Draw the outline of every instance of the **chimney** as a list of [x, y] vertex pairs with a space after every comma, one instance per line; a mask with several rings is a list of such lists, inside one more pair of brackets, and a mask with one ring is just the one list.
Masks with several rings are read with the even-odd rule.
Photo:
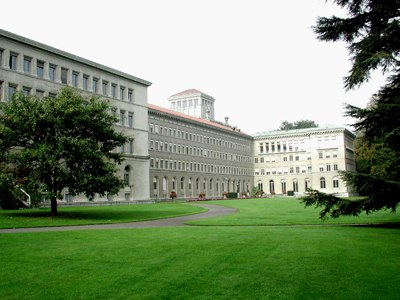
[[229, 117], [225, 117], [225, 125], [229, 125]]

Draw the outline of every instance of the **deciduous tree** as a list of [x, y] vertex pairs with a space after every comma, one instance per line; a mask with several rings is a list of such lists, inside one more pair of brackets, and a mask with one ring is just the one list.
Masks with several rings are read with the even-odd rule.
[[114, 150], [125, 143], [127, 139], [123, 134], [116, 131], [113, 126], [117, 120], [112, 113], [112, 108], [109, 103], [94, 96], [87, 98], [82, 97], [78, 92], [70, 88], [63, 88], [56, 97], [47, 97], [40, 99], [34, 96], [25, 96], [20, 93], [15, 94], [10, 102], [0, 104], [0, 140], [1, 164], [12, 166], [15, 181], [24, 186], [34, 187], [46, 193], [47, 198], [51, 200], [51, 215], [57, 215], [57, 199], [62, 197], [63, 189], [68, 188], [71, 194], [84, 194], [91, 199], [95, 194], [116, 193], [123, 185], [123, 181], [115, 175], [116, 171], [116, 164], [121, 163], [122, 155]]

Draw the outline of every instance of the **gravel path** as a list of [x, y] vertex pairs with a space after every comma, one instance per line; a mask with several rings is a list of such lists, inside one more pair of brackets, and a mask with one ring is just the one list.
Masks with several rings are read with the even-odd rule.
[[110, 224], [85, 225], [73, 226], [42, 227], [28, 228], [4, 229], [0, 229], [0, 233], [35, 232], [60, 231], [82, 230], [105, 229], [137, 228], [173, 227], [188, 226], [184, 224], [186, 221], [221, 216], [234, 213], [236, 210], [232, 208], [225, 207], [217, 205], [205, 204], [191, 204], [209, 209], [207, 212], [191, 215], [159, 220], [126, 223]]

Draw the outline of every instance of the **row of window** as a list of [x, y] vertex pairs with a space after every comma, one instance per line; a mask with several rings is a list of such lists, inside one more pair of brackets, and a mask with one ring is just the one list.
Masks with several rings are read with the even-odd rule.
[[[275, 188], [275, 181], [270, 179], [269, 184], [269, 192], [270, 194], [274, 194], [276, 193]], [[281, 193], [286, 194], [288, 190], [287, 189], [287, 184], [286, 180], [282, 180], [280, 181], [281, 187]], [[292, 184], [292, 191], [295, 192], [299, 192], [299, 184], [297, 179], [293, 179]], [[321, 190], [322, 189], [326, 189], [326, 185], [327, 186], [325, 177], [320, 177], [319, 182]], [[304, 191], [306, 191], [311, 188], [310, 179], [306, 178], [304, 181]], [[332, 181], [332, 187], [335, 188], [339, 188], [339, 180], [336, 176]], [[258, 183], [258, 188], [263, 191], [264, 191], [263, 183], [260, 180]]]
[[[134, 124], [134, 115], [132, 112], [128, 112], [124, 110], [120, 110], [119, 121], [119, 125], [124, 126], [126, 126], [130, 128], [133, 128]], [[24, 86], [23, 85], [21, 90], [25, 96], [31, 95], [35, 94], [37, 97], [41, 98], [45, 96], [45, 91], [41, 90], [38, 89], [34, 90], [30, 87]], [[19, 91], [20, 87], [19, 85], [11, 83], [9, 83], [8, 86], [8, 100], [10, 100], [14, 94], [18, 91]], [[0, 97], [2, 94], [3, 84], [4, 83], [0, 81]], [[53, 97], [57, 96], [56, 95], [56, 94], [50, 92], [49, 91], [48, 96]]]
[[152, 150], [166, 152], [171, 153], [188, 155], [192, 156], [205, 157], [224, 160], [231, 161], [245, 162], [250, 163], [252, 159], [249, 157], [228, 153], [193, 147], [182, 145], [156, 141], [150, 140], [149, 145], [149, 149]]
[[[282, 152], [289, 152], [303, 150], [305, 149], [306, 141], [304, 138], [285, 141], [287, 140], [279, 141], [263, 142], [259, 143], [259, 153]], [[317, 139], [319, 145], [336, 146], [336, 142], [337, 138], [336, 136], [319, 136]], [[309, 139], [306, 140], [309, 141]]]
[[150, 167], [154, 169], [160, 169], [180, 171], [200, 172], [220, 174], [240, 175], [244, 175], [251, 176], [253, 171], [251, 169], [236, 167], [215, 165], [209, 164], [199, 163], [193, 162], [175, 161], [166, 159], [152, 158], [150, 160]]
[[[257, 157], [254, 159], [255, 163], [262, 163], [267, 162], [267, 163], [271, 162], [282, 161], [286, 162], [289, 161], [296, 161], [305, 160], [306, 156], [308, 161], [312, 160], [311, 156], [308, 154], [307, 156], [303, 155], [294, 155], [282, 156], [272, 155], [274, 156]], [[319, 159], [323, 159], [324, 158], [328, 159], [332, 157], [333, 158], [337, 158], [338, 156], [336, 151], [332, 151], [334, 152], [329, 152], [325, 153], [325, 157], [323, 152], [319, 152]]]
[[[249, 190], [249, 184], [245, 185], [246, 181], [245, 180], [241, 181], [240, 180], [234, 181], [228, 180], [210, 179], [208, 180], [204, 179], [201, 181], [199, 177], [194, 180], [191, 178], [187, 178], [187, 184], [188, 190], [193, 192], [193, 187], [198, 191], [202, 190], [203, 192], [212, 191], [216, 193], [223, 192], [229, 190], [229, 186], [233, 185], [237, 191], [240, 187], [243, 184], [242, 189]], [[180, 179], [172, 178], [172, 190], [177, 191], [179, 182], [179, 189], [183, 191], [185, 188], [186, 180], [183, 176]], [[165, 193], [167, 190], [168, 182], [168, 178], [164, 177], [162, 180], [162, 189]], [[153, 189], [154, 191], [158, 190], [159, 181], [157, 177], [153, 177]]]
[[250, 152], [250, 146], [228, 141], [203, 135], [188, 132], [178, 129], [160, 126], [159, 125], [149, 124], [149, 132], [157, 134], [186, 140], [199, 143], [213, 145], [217, 146], [241, 151], [246, 152]]
[[[274, 175], [287, 174], [312, 173], [312, 166], [296, 166], [294, 167], [273, 168], [261, 169], [255, 169], [255, 175]], [[323, 172], [338, 171], [338, 164], [334, 163], [336, 164], [333, 164], [333, 169], [331, 164], [324, 165], [320, 165], [319, 168], [319, 172]]]
[[133, 139], [129, 139], [126, 144], [125, 144], [118, 148], [120, 153], [129, 154], [134, 154], [134, 141]]
[[38, 78], [45, 79], [83, 89], [83, 90], [126, 101], [133, 102], [134, 100], [134, 89], [125, 87], [125, 86], [92, 76], [88, 74], [81, 73], [78, 71], [63, 67], [25, 55], [20, 54], [10, 50], [8, 60], [4, 57], [4, 49], [0, 49], [0, 67], [3, 66], [7, 67], [11, 70], [22, 72], [28, 75], [35, 76]]

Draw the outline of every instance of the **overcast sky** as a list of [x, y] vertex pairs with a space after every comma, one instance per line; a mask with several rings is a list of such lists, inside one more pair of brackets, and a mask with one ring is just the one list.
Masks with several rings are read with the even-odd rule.
[[284, 120], [293, 122], [304, 119], [310, 119], [321, 125], [329, 124], [344, 126], [355, 121], [344, 117], [343, 103], [365, 107], [370, 97], [385, 81], [379, 72], [374, 73], [369, 83], [354, 91], [344, 92], [343, 80], [350, 68], [349, 58], [345, 43], [320, 43], [311, 29], [318, 16], [344, 15], [341, 11], [329, 1], [319, 0], [293, 0], [279, 1], [257, 0], [100, 0], [61, 1], [51, 0], [15, 0], [1, 2], [0, 28], [153, 82], [148, 91], [149, 103], [169, 108], [168, 97], [187, 89], [197, 89], [215, 98], [216, 118], [222, 122], [227, 115], [231, 123], [249, 134], [261, 131], [276, 130]]

